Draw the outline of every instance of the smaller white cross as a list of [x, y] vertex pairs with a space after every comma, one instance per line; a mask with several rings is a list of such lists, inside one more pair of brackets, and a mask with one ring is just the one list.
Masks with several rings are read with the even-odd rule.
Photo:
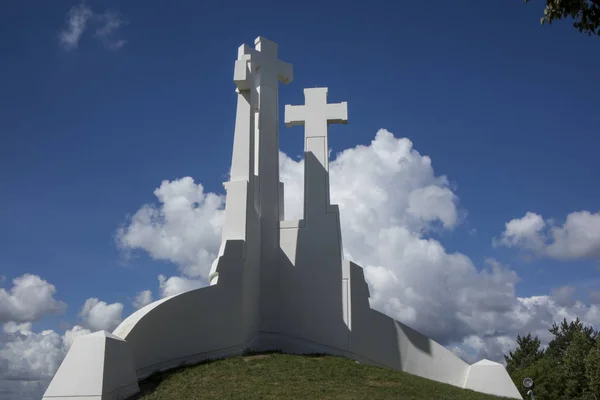
[[287, 127], [296, 126], [305, 126], [305, 138], [314, 137], [327, 137], [327, 125], [333, 123], [342, 124], [346, 124], [348, 120], [347, 113], [347, 102], [335, 103], [327, 104], [327, 98], [328, 88], [311, 88], [309, 89], [304, 89], [305, 105], [300, 105], [296, 106], [290, 105], [285, 105], [285, 122]]
[[305, 105], [294, 106], [290, 105], [285, 105], [285, 122], [287, 127], [296, 126], [305, 126], [305, 153], [311, 152], [321, 164], [326, 171], [328, 171], [328, 125], [333, 123], [346, 124], [348, 119], [347, 114], [347, 102], [327, 104], [327, 88], [312, 88], [308, 89], [304, 89], [305, 101]]

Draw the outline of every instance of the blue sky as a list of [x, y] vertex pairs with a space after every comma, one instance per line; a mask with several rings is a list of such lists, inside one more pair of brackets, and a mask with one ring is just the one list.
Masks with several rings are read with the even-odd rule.
[[[124, 44], [115, 50], [86, 30], [75, 48], [67, 51], [58, 41], [68, 11], [79, 3], [63, 0], [50, 2], [4, 1], [0, 7], [0, 206], [0, 274], [7, 278], [3, 286], [10, 289], [12, 279], [25, 273], [37, 274], [57, 287], [56, 297], [69, 305], [65, 314], [35, 321], [35, 329], [61, 329], [76, 322], [80, 307], [90, 296], [125, 304], [124, 317], [132, 313], [131, 298], [142, 289], [157, 290], [157, 274], [173, 275], [177, 269], [169, 261], [153, 261], [144, 251], [125, 263], [115, 243], [116, 230], [145, 203], [155, 203], [153, 192], [162, 181], [191, 176], [210, 192], [222, 193], [230, 161], [236, 101], [232, 73], [238, 46], [261, 35], [278, 42], [280, 58], [294, 64], [294, 82], [280, 88], [280, 104], [303, 104], [303, 87], [328, 86], [330, 102], [349, 102], [349, 126], [330, 128], [330, 144], [334, 154], [360, 144], [369, 145], [380, 127], [411, 140], [418, 153], [430, 156], [437, 175], [447, 175], [465, 220], [452, 231], [432, 234], [448, 251], [467, 254], [479, 268], [489, 256], [512, 268], [522, 280], [516, 287], [518, 297], [545, 295], [561, 285], [573, 285], [577, 297], [587, 303], [587, 289], [600, 290], [597, 256], [560, 261], [549, 257], [527, 257], [515, 247], [492, 246], [492, 239], [501, 235], [507, 222], [530, 211], [562, 223], [570, 212], [599, 212], [600, 131], [597, 68], [600, 63], [600, 39], [579, 34], [568, 21], [540, 27], [544, 1], [469, 2], [465, 1], [391, 2], [304, 2], [293, 6], [280, 2], [163, 2], [87, 1], [93, 12], [118, 11], [126, 22], [114, 33]], [[293, 158], [302, 152], [302, 131], [280, 128], [281, 149]]]

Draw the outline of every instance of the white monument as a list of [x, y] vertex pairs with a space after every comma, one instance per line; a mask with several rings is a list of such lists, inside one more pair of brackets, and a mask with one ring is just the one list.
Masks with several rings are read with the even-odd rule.
[[328, 123], [347, 123], [347, 103], [327, 104], [327, 88], [304, 89], [305, 105], [285, 107], [285, 121], [288, 126], [305, 125], [304, 220], [284, 220], [283, 185], [279, 180], [278, 82], [289, 83], [293, 78], [293, 66], [277, 59], [277, 44], [259, 36], [254, 49], [242, 44], [233, 70], [238, 97], [230, 180], [225, 185], [227, 195], [221, 248], [210, 272], [210, 286], [159, 300], [135, 312], [120, 324], [113, 333], [99, 332], [77, 338], [44, 395], [44, 399], [122, 399], [138, 391], [138, 381], [155, 372], [208, 359], [238, 355], [248, 351], [280, 350], [287, 353], [324, 353], [343, 356], [365, 363], [385, 366], [441, 382], [486, 393], [522, 399], [502, 364], [485, 360], [469, 365], [442, 346], [403, 324], [369, 307], [369, 289], [360, 266], [343, 259], [338, 206], [330, 204], [327, 137]]

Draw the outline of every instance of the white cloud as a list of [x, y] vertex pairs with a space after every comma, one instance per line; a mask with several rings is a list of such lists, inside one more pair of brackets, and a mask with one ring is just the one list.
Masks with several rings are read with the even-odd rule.
[[499, 240], [495, 240], [493, 244], [518, 248], [530, 251], [534, 254], [560, 260], [596, 259], [600, 258], [600, 213], [593, 214], [588, 211], [571, 212], [567, 215], [565, 223], [561, 226], [551, 219], [545, 220], [539, 215], [528, 211], [525, 216], [519, 219], [514, 219], [506, 223], [505, 229]]
[[119, 325], [122, 320], [122, 316], [123, 304], [119, 303], [107, 304], [107, 303], [96, 298], [90, 298], [85, 301], [80, 313], [79, 316], [83, 318], [84, 325], [93, 331], [104, 330], [111, 332]]
[[66, 305], [54, 299], [56, 291], [54, 286], [36, 275], [25, 274], [13, 280], [13, 285], [10, 290], [0, 289], [0, 323], [4, 322], [0, 331], [0, 399], [39, 399], [42, 395], [59, 365], [76, 337], [91, 332], [77, 325], [68, 331], [62, 336], [52, 330], [48, 330], [38, 333], [32, 332], [32, 322], [36, 321], [46, 315], [60, 313], [65, 310]]
[[544, 247], [544, 239], [541, 235], [541, 233], [545, 227], [545, 222], [541, 216], [531, 212], [527, 212], [523, 218], [511, 220], [505, 224], [505, 229], [499, 241], [495, 243], [511, 247], [520, 247], [538, 251]]
[[0, 323], [9, 321], [18, 322], [27, 322], [36, 321], [45, 315], [50, 314], [59, 314], [65, 311], [67, 305], [60, 301], [55, 300], [54, 297], [56, 290], [55, 286], [40, 278], [39, 276], [30, 274], [25, 274], [14, 279], [12, 288], [8, 291], [0, 287]]
[[[380, 130], [370, 145], [345, 150], [330, 163], [331, 202], [340, 206], [343, 242], [346, 256], [363, 266], [371, 291], [371, 306], [434, 338], [471, 362], [483, 357], [498, 361], [503, 361], [502, 355], [514, 347], [517, 334], [535, 333], [543, 340], [550, 340], [548, 329], [553, 322], [578, 316], [587, 324], [600, 324], [600, 308], [569, 301], [559, 295], [522, 298], [516, 296], [515, 287], [520, 279], [513, 270], [490, 258], [479, 270], [465, 254], [448, 253], [440, 243], [428, 235], [439, 229], [453, 230], [460, 222], [457, 196], [452, 190], [446, 177], [435, 175], [430, 158], [415, 151], [410, 140], [396, 138], [386, 130]], [[223, 211], [223, 198], [205, 191], [189, 177], [169, 182], [165, 180], [155, 192], [160, 205], [143, 205], [118, 233], [118, 242], [123, 250], [146, 250], [154, 259], [168, 260], [176, 264], [183, 274], [201, 279], [196, 281], [183, 277], [159, 277], [161, 297], [202, 286], [219, 246]], [[285, 184], [285, 219], [302, 218], [303, 184], [303, 161], [297, 162], [280, 152], [281, 179]], [[528, 223], [510, 225], [513, 232], [525, 232], [524, 238], [537, 231], [535, 214]]]
[[14, 323], [5, 323], [3, 327], [3, 333], [0, 333], [0, 398], [7, 399], [37, 399], [41, 398], [50, 381], [74, 340], [75, 337], [90, 332], [78, 326], [66, 331], [64, 337], [50, 330], [37, 333], [32, 332], [30, 323], [18, 325]]
[[103, 14], [98, 16], [97, 18], [101, 25], [97, 30], [96, 28], [95, 36], [103, 42], [109, 49], [116, 50], [120, 49], [127, 43], [124, 39], [119, 39], [118, 34], [120, 27], [125, 24], [125, 22], [120, 13], [113, 11], [108, 11]]
[[167, 279], [164, 275], [159, 275], [158, 279], [159, 281], [159, 286], [161, 297], [167, 297], [181, 293], [193, 290], [207, 285], [204, 281], [200, 280], [190, 279], [183, 277], [179, 277], [173, 276]]
[[566, 285], [552, 290], [552, 294], [551, 296], [555, 303], [559, 306], [567, 307], [571, 307], [575, 305], [575, 299], [572, 297], [575, 293], [575, 288], [571, 286]]
[[352, 254], [360, 239], [354, 232], [379, 232], [383, 229], [402, 227], [412, 232], [421, 232], [429, 229], [440, 222], [445, 229], [453, 229], [458, 223], [457, 198], [450, 189], [446, 176], [435, 176], [429, 157], [420, 155], [412, 146], [412, 142], [406, 138], [398, 139], [386, 130], [380, 130], [369, 146], [361, 146], [343, 151], [330, 165], [332, 203], [339, 205], [343, 220], [342, 225], [344, 240], [353, 241], [345, 246]]
[[187, 177], [174, 181], [163, 181], [159, 188], [153, 192], [161, 205], [144, 205], [133, 215], [127, 225], [117, 231], [117, 245], [124, 250], [132, 250], [139, 249], [147, 251], [154, 259], [171, 261], [179, 266], [180, 272], [189, 277], [199, 277], [207, 281], [211, 264], [218, 252], [223, 218], [224, 197], [211, 193], [205, 193], [202, 184], [195, 184], [192, 178]]
[[544, 347], [554, 337], [548, 330], [553, 322], [560, 322], [565, 318], [570, 322], [578, 316], [586, 325], [592, 325], [597, 329], [600, 325], [600, 306], [596, 305], [587, 306], [581, 302], [577, 301], [568, 306], [559, 305], [551, 296], [533, 296], [528, 298], [519, 298], [516, 306], [506, 314], [503, 320], [506, 324], [496, 323], [498, 329], [495, 334], [478, 333], [464, 338], [448, 347], [468, 362], [472, 363], [482, 358], [487, 358], [504, 364], [503, 355], [516, 348], [516, 335], [529, 333], [540, 338]]
[[96, 26], [94, 37], [102, 42], [104, 46], [112, 50], [117, 50], [121, 48], [126, 44], [125, 40], [119, 38], [119, 30], [126, 22], [122, 17], [120, 13], [115, 11], [106, 11], [100, 14], [93, 12], [90, 7], [82, 3], [71, 8], [67, 14], [66, 19], [67, 26], [58, 34], [60, 45], [66, 50], [73, 50], [77, 48], [82, 37], [90, 24]]
[[559, 259], [594, 258], [600, 258], [600, 213], [593, 214], [587, 211], [575, 212], [568, 215], [563, 226], [552, 226], [551, 230], [552, 242], [547, 249], [549, 256]]
[[138, 292], [136, 296], [132, 302], [133, 307], [137, 309], [139, 309], [153, 302], [152, 293], [150, 290], [146, 290]]
[[456, 197], [452, 191], [446, 187], [442, 187], [434, 185], [430, 185], [426, 187], [413, 190], [409, 195], [407, 213], [428, 222], [440, 220], [446, 228], [451, 228], [455, 226], [458, 220], [457, 211], [455, 205], [455, 201]]
[[32, 323], [30, 322], [23, 323], [19, 324], [12, 321], [10, 321], [3, 324], [3, 331], [6, 333], [11, 334], [16, 333], [22, 331], [30, 331], [32, 327]]
[[[330, 164], [331, 203], [338, 204], [346, 225], [343, 229], [377, 232], [383, 226], [402, 226], [412, 231], [420, 231], [427, 230], [437, 223], [441, 223], [444, 229], [453, 229], [459, 222], [456, 204], [458, 199], [449, 188], [449, 182], [445, 176], [435, 176], [429, 157], [420, 155], [412, 146], [412, 142], [405, 138], [397, 139], [387, 130], [380, 130], [369, 146], [361, 146], [343, 151]], [[280, 152], [281, 178], [285, 185], [285, 211], [286, 219], [302, 218], [303, 190], [303, 161], [297, 162]], [[354, 249], [356, 245], [345, 245], [346, 249]], [[360, 222], [368, 224], [363, 226], [352, 225]]]
[[72, 50], [77, 48], [81, 37], [86, 29], [88, 21], [93, 15], [93, 13], [89, 7], [84, 4], [80, 4], [71, 8], [67, 14], [67, 27], [59, 33], [59, 40], [64, 49], [68, 50]]
[[63, 347], [67, 350], [69, 349], [77, 337], [88, 334], [92, 333], [90, 330], [85, 328], [78, 325], [76, 325], [71, 329], [66, 331], [62, 339]]

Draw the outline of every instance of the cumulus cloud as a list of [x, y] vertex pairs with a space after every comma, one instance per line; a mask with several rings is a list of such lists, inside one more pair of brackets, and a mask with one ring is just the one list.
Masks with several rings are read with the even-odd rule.
[[569, 302], [568, 306], [562, 305], [551, 296], [534, 296], [526, 298], [517, 298], [518, 302], [514, 308], [505, 313], [502, 319], [494, 324], [497, 328], [496, 332], [480, 332], [466, 337], [449, 345], [450, 349], [470, 363], [485, 358], [505, 364], [502, 356], [516, 347], [516, 335], [530, 333], [534, 336], [538, 336], [542, 342], [542, 346], [546, 346], [553, 337], [548, 330], [553, 322], [559, 322], [564, 319], [571, 321], [578, 317], [587, 325], [592, 325], [597, 329], [600, 325], [600, 305], [594, 305], [588, 306], [579, 301]]
[[37, 333], [32, 331], [32, 323], [46, 315], [61, 313], [67, 308], [64, 303], [53, 299], [56, 292], [55, 286], [35, 275], [25, 274], [12, 280], [13, 286], [8, 291], [0, 288], [0, 323], [3, 323], [0, 332], [0, 399], [40, 399], [51, 379], [76, 337], [91, 332], [80, 326], [76, 326], [61, 335], [51, 330], [47, 330]]
[[92, 333], [90, 330], [85, 328], [78, 325], [75, 325], [72, 329], [66, 330], [66, 331], [62, 338], [62, 343], [65, 350], [69, 349], [77, 337], [88, 334]]
[[572, 297], [575, 293], [575, 288], [571, 286], [565, 285], [567, 286], [562, 286], [558, 288], [554, 288], [552, 291], [551, 297], [558, 306], [571, 307], [575, 305], [575, 299]]
[[187, 177], [173, 181], [163, 181], [160, 186], [154, 193], [160, 205], [143, 205], [130, 219], [127, 225], [117, 231], [117, 245], [123, 250], [146, 250], [154, 259], [171, 261], [179, 266], [180, 272], [189, 277], [198, 277], [207, 282], [211, 264], [218, 252], [223, 218], [224, 197], [211, 193], [205, 193], [202, 184], [196, 184], [192, 178]]
[[171, 296], [196, 289], [207, 285], [205, 281], [200, 280], [196, 279], [190, 279], [182, 277], [173, 276], [167, 279], [164, 275], [159, 275], [159, 289], [162, 298]]
[[12, 288], [7, 291], [0, 287], [0, 323], [11, 321], [20, 323], [36, 321], [45, 315], [50, 314], [59, 314], [65, 311], [66, 304], [53, 298], [56, 292], [55, 286], [40, 278], [39, 276], [30, 274], [25, 274], [14, 279]]
[[37, 399], [41, 398], [50, 381], [76, 337], [91, 332], [77, 325], [68, 331], [62, 336], [51, 330], [46, 330], [39, 333], [31, 332], [31, 323], [19, 324], [11, 322], [4, 324], [2, 333], [0, 333], [0, 397], [4, 399]]
[[66, 27], [60, 31], [58, 36], [60, 45], [66, 50], [73, 50], [77, 48], [82, 37], [90, 24], [96, 25], [94, 37], [101, 41], [107, 48], [114, 50], [120, 49], [125, 45], [126, 41], [119, 38], [119, 28], [126, 23], [119, 12], [113, 11], [106, 11], [100, 14], [93, 12], [89, 6], [82, 3], [71, 8], [67, 14], [66, 19]]
[[[459, 222], [457, 206], [458, 198], [450, 189], [448, 179], [444, 176], [435, 176], [429, 156], [423, 156], [413, 149], [412, 142], [405, 138], [396, 138], [387, 130], [380, 130], [369, 146], [361, 146], [343, 151], [330, 164], [331, 202], [339, 205], [342, 217], [347, 216], [343, 229], [358, 230], [365, 232], [378, 231], [381, 226], [402, 226], [412, 231], [428, 230], [440, 222], [444, 229], [454, 229]], [[303, 213], [303, 161], [298, 162], [280, 152], [281, 179], [285, 186], [285, 211], [286, 219], [294, 219], [301, 218]], [[360, 222], [368, 224], [363, 227], [352, 225]], [[345, 248], [355, 248], [354, 244]]]
[[561, 260], [600, 259], [600, 213], [593, 214], [587, 211], [570, 212], [563, 225], [559, 225], [552, 219], [544, 220], [541, 215], [531, 212], [527, 212], [524, 217], [507, 222], [500, 238], [494, 240], [494, 244], [526, 250], [540, 256]]
[[[552, 322], [579, 316], [585, 323], [600, 326], [600, 307], [569, 300], [565, 289], [557, 290], [553, 295], [522, 298], [516, 296], [515, 289], [519, 279], [515, 271], [491, 258], [478, 268], [465, 254], [447, 251], [433, 235], [440, 230], [454, 230], [461, 222], [458, 199], [445, 176], [435, 175], [430, 158], [416, 151], [409, 139], [396, 137], [386, 130], [380, 130], [370, 144], [345, 150], [330, 163], [331, 202], [339, 205], [345, 256], [363, 266], [370, 289], [372, 307], [405, 323], [447, 346], [471, 363], [483, 357], [503, 362], [503, 354], [514, 348], [517, 334], [535, 333], [543, 340], [550, 340], [548, 329]], [[186, 277], [159, 278], [161, 297], [203, 286], [212, 261], [218, 252], [223, 214], [224, 198], [205, 191], [189, 177], [164, 183], [155, 191], [159, 204], [142, 206], [118, 233], [118, 244], [124, 250], [145, 250], [154, 258], [173, 262]], [[281, 180], [285, 183], [285, 214], [287, 220], [303, 218], [303, 163], [280, 153]], [[533, 220], [510, 225], [513, 232], [537, 233], [536, 217], [528, 216]]]
[[517, 219], [513, 219], [505, 224], [505, 229], [500, 240], [494, 243], [512, 247], [519, 247], [526, 248], [531, 250], [538, 251], [544, 247], [544, 241], [541, 235], [541, 233], [545, 227], [546, 223], [540, 215], [528, 211], [523, 218]]
[[88, 298], [85, 302], [79, 314], [79, 316], [84, 320], [84, 325], [93, 331], [104, 330], [111, 332], [119, 325], [122, 320], [122, 316], [123, 304], [119, 303], [107, 304], [107, 303], [96, 298]]
[[30, 331], [32, 327], [32, 323], [30, 322], [23, 323], [19, 324], [12, 321], [10, 321], [3, 324], [3, 331], [6, 333], [11, 334], [16, 333], [22, 331]]
[[137, 294], [132, 302], [132, 304], [134, 308], [139, 309], [149, 304], [153, 301], [152, 294], [153, 293], [149, 290], [145, 290], [137, 293]]

